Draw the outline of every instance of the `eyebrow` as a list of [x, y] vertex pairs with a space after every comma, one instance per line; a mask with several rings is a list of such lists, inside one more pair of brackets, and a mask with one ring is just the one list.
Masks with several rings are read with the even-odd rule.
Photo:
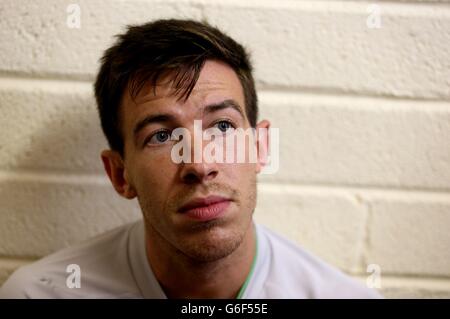
[[175, 121], [175, 117], [169, 114], [153, 114], [155, 115], [151, 115], [147, 116], [138, 122], [135, 126], [133, 132], [136, 136], [138, 132], [148, 125], [154, 123], [160, 123], [171, 122]]
[[[140, 130], [141, 130], [145, 127], [150, 124], [156, 123], [160, 123], [175, 122], [175, 117], [170, 114], [156, 114], [150, 115], [145, 117], [136, 124], [133, 131], [134, 136], [136, 136]], [[203, 112], [205, 114], [210, 114], [222, 110], [229, 108], [233, 109], [238, 112], [243, 119], [245, 119], [244, 113], [243, 113], [242, 109], [236, 101], [232, 99], [228, 99], [219, 103], [211, 104], [204, 107]]]
[[245, 117], [241, 107], [240, 106], [235, 100], [231, 99], [227, 99], [219, 103], [207, 105], [204, 109], [204, 113], [208, 114], [219, 111], [224, 109], [231, 108], [237, 111], [244, 120], [246, 118]]

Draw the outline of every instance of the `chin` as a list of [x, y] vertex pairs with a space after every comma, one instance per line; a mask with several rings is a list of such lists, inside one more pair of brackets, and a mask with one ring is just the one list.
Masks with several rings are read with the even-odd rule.
[[224, 258], [231, 254], [239, 247], [243, 240], [245, 234], [235, 230], [219, 229], [219, 226], [210, 225], [207, 229], [206, 225], [203, 230], [182, 243], [181, 251], [186, 255], [198, 262], [213, 262]]

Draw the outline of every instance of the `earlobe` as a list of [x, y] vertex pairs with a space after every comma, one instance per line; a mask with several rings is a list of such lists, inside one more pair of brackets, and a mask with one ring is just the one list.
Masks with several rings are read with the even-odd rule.
[[130, 180], [127, 172], [124, 168], [123, 173], [123, 180], [125, 181], [124, 188], [124, 195], [123, 195], [125, 198], [132, 199], [136, 197], [137, 195], [135, 189], [130, 182]]
[[136, 193], [134, 188], [131, 184], [126, 171], [123, 160], [121, 156], [118, 152], [111, 150], [103, 150], [101, 156], [105, 170], [113, 186], [117, 193], [123, 197], [130, 199], [136, 197]]

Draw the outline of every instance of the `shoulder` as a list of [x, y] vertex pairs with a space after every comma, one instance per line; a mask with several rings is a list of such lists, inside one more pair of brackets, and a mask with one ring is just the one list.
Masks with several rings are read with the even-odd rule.
[[116, 297], [121, 294], [132, 297], [138, 293], [130, 269], [128, 261], [128, 243], [129, 233], [136, 223], [132, 223], [115, 229], [78, 244], [54, 253], [26, 266], [21, 267], [12, 274], [0, 289], [0, 298], [107, 298]]
[[284, 298], [354, 298], [358, 299], [375, 298], [382, 298], [375, 290], [366, 287], [355, 279], [344, 273], [337, 268], [328, 264], [324, 261], [308, 252], [300, 246], [263, 226], [258, 226], [266, 241], [271, 255], [270, 266], [266, 283], [267, 290]]

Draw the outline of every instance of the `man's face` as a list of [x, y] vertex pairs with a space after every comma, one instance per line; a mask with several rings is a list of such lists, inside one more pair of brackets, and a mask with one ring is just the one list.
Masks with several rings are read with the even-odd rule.
[[[246, 115], [243, 89], [235, 72], [226, 64], [215, 61], [207, 61], [191, 94], [187, 100], [181, 99], [173, 95], [169, 76], [160, 80], [154, 94], [152, 86], [145, 87], [133, 101], [127, 93], [124, 97], [121, 108], [122, 130], [124, 138], [124, 151], [123, 172], [124, 180], [131, 192], [136, 194], [143, 213], [147, 229], [185, 255], [197, 261], [213, 261], [227, 256], [237, 248], [250, 228], [253, 213], [256, 203], [256, 175], [260, 169], [259, 163], [183, 163], [175, 164], [170, 153], [176, 141], [170, 141], [170, 135], [173, 130], [181, 127], [185, 128], [194, 135], [194, 120], [201, 120], [203, 130], [213, 127], [226, 131], [229, 127], [248, 129], [250, 125]], [[207, 107], [213, 105], [218, 105], [227, 100], [233, 101], [236, 107]], [[218, 202], [209, 206], [204, 203], [209, 200]], [[268, 127], [268, 122], [264, 121], [261, 125]]]

